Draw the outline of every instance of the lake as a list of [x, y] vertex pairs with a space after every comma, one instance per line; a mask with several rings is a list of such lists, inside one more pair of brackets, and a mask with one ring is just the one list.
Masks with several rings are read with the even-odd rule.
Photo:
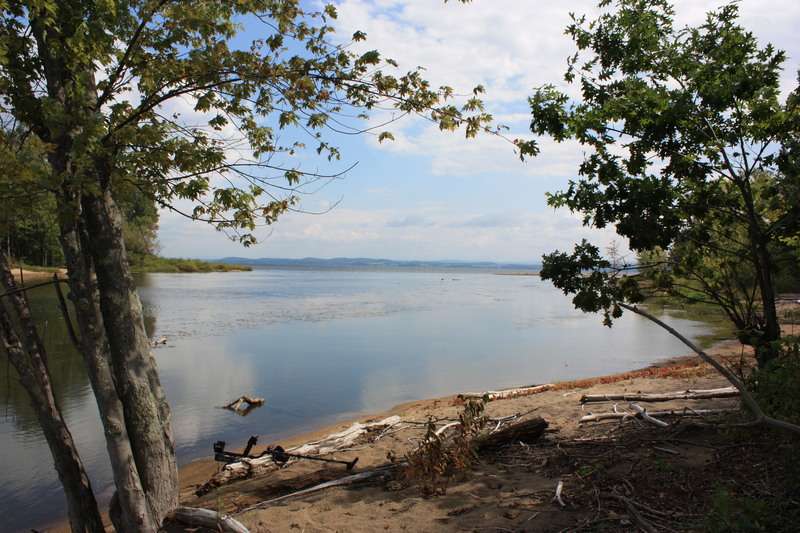
[[[136, 275], [148, 329], [153, 339], [166, 338], [168, 344], [153, 349], [172, 410], [179, 463], [211, 455], [213, 442], [224, 439], [231, 448], [243, 446], [250, 435], [260, 435], [259, 444], [266, 444], [328, 424], [386, 410], [406, 401], [602, 375], [643, 367], [658, 360], [688, 353], [684, 345], [645, 319], [628, 313], [610, 329], [603, 326], [599, 316], [575, 312], [568, 298], [536, 276], [498, 275], [490, 271], [428, 271], [421, 269], [256, 268], [250, 272]], [[48, 450], [26, 396], [7, 363], [0, 368], [0, 533], [36, 530], [66, 519], [65, 503]], [[29, 299], [42, 329], [58, 397], [100, 501], [106, 503], [114, 489], [97, 411], [81, 358], [70, 348], [51, 286], [31, 291]], [[668, 322], [693, 340], [713, 337], [713, 326], [668, 314]], [[244, 395], [266, 398], [266, 404], [244, 417], [218, 407]]]

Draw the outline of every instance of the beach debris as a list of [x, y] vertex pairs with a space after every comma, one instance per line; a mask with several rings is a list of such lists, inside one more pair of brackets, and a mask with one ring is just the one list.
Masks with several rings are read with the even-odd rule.
[[[354, 423], [343, 431], [329, 435], [323, 439], [305, 444], [296, 448], [291, 448], [287, 451], [296, 454], [309, 454], [324, 455], [354, 445], [359, 438], [371, 433], [385, 431], [401, 422], [401, 417], [393, 415], [379, 421], [370, 423]], [[279, 466], [271, 454], [262, 455], [256, 458], [242, 457], [237, 461], [226, 464], [222, 470], [197, 489], [196, 494], [199, 496], [233, 480], [250, 476], [258, 469], [278, 468]]]
[[183, 507], [179, 507], [172, 512], [172, 518], [187, 525], [194, 526], [204, 527], [228, 533], [249, 533], [248, 528], [238, 521], [230, 516], [215, 511], [199, 508]]
[[662, 427], [666, 427], [670, 424], [654, 417], [647, 413], [646, 409], [637, 404], [630, 404], [631, 409], [635, 411], [645, 420], [657, 426]]
[[562, 498], [562, 494], [564, 483], [563, 485], [563, 481], [559, 480], [556, 488], [554, 498], [553, 496], [552, 501], [556, 502], [562, 507], [566, 507], [566, 505]]
[[484, 436], [478, 437], [477, 443], [479, 450], [494, 447], [521, 442], [528, 444], [532, 443], [541, 438], [548, 426], [548, 422], [541, 417], [534, 417], [527, 420], [514, 423]]
[[277, 465], [282, 466], [288, 462], [290, 458], [300, 458], [318, 461], [344, 464], [350, 471], [358, 461], [358, 457], [351, 461], [345, 461], [294, 453], [286, 452], [281, 446], [269, 445], [260, 455], [254, 456], [249, 455], [251, 449], [257, 442], [259, 436], [251, 436], [243, 452], [239, 453], [224, 450], [225, 441], [217, 441], [213, 447], [215, 454], [215, 460], [220, 462], [231, 463], [246, 459], [255, 459], [269, 454]]
[[394, 471], [396, 469], [395, 465], [385, 465], [337, 479], [329, 481], [291, 493], [280, 496], [267, 501], [263, 501], [241, 510], [239, 513], [243, 513], [257, 509], [261, 509], [276, 503], [282, 502], [304, 496], [308, 494], [334, 487], [346, 485], [371, 479], [376, 477], [383, 476]]
[[544, 384], [542, 385], [509, 389], [498, 391], [489, 391], [481, 393], [466, 393], [457, 395], [459, 399], [474, 398], [485, 398], [489, 401], [500, 399], [517, 397], [540, 393], [548, 390], [555, 386], [552, 384]]
[[689, 390], [658, 394], [646, 393], [599, 394], [583, 394], [580, 400], [581, 404], [611, 401], [634, 401], [657, 402], [676, 400], [692, 400], [735, 397], [741, 394], [734, 386], [721, 388], [701, 390]]

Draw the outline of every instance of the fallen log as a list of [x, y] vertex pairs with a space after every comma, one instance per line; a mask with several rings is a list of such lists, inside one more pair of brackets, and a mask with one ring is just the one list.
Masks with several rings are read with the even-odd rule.
[[459, 394], [458, 398], [462, 399], [467, 398], [482, 398], [486, 397], [488, 401], [529, 395], [544, 392], [554, 386], [553, 384], [545, 384], [536, 386], [510, 389], [499, 391], [489, 391], [482, 393], [469, 393]]
[[549, 423], [540, 417], [535, 417], [530, 419], [510, 425], [487, 435], [478, 437], [476, 442], [479, 450], [510, 444], [518, 442], [532, 443], [540, 439]]
[[228, 533], [249, 533], [249, 530], [242, 523], [227, 515], [214, 511], [206, 509], [185, 507], [179, 507], [173, 511], [172, 516], [175, 520], [191, 526], [198, 526]]
[[[647, 413], [651, 416], [656, 416], [660, 417], [667, 416], [679, 417], [684, 416], [714, 416], [739, 410], [735, 408], [721, 409], [693, 409], [685, 408], [681, 410], [672, 410], [654, 411]], [[621, 420], [639, 417], [638, 413], [629, 411], [620, 411], [618, 412], [607, 412], [585, 415], [578, 420], [580, 424], [610, 419], [619, 419]]]
[[654, 402], [676, 400], [684, 400], [705, 399], [735, 397], [739, 395], [739, 391], [734, 387], [726, 387], [724, 388], [701, 390], [692, 390], [680, 391], [672, 393], [635, 393], [583, 395], [580, 400], [581, 404], [611, 401], [637, 401]]

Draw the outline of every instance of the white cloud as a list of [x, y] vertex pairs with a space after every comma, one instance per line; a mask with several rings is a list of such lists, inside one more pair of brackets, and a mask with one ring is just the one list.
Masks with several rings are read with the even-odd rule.
[[583, 227], [579, 218], [564, 211], [537, 214], [516, 210], [509, 210], [486, 213], [456, 213], [448, 206], [419, 205], [403, 209], [372, 210], [336, 209], [320, 217], [297, 214], [288, 215], [272, 228], [272, 234], [255, 248], [245, 249], [229, 241], [204, 224], [170, 221], [170, 230], [162, 233], [162, 240], [169, 240], [171, 249], [179, 249], [181, 242], [192, 242], [201, 236], [206, 245], [202, 251], [195, 248], [174, 255], [185, 257], [218, 258], [226, 256], [269, 257], [301, 257], [313, 255], [319, 257], [357, 256], [396, 259], [451, 259], [538, 262], [542, 254], [555, 250], [571, 250], [574, 242], [588, 237], [599, 246], [607, 246], [613, 239], [622, 240], [610, 230], [593, 230]]
[[[319, 217], [289, 214], [261, 235], [270, 235], [262, 245], [246, 250], [200, 224], [189, 224], [164, 214], [161, 235], [166, 255], [210, 257], [244, 255], [252, 257], [367, 256], [400, 259], [461, 259], [537, 261], [542, 254], [556, 249], [566, 251], [585, 236], [602, 248], [616, 238], [612, 230], [593, 231], [583, 227], [579, 217], [563, 210], [554, 212], [543, 205], [542, 190], [560, 190], [575, 173], [584, 153], [579, 145], [541, 140], [541, 155], [522, 164], [507, 141], [485, 135], [467, 141], [459, 134], [439, 131], [437, 126], [420, 119], [405, 119], [388, 126], [397, 140], [378, 145], [373, 137], [351, 143], [343, 153], [344, 161], [362, 161], [343, 182], [336, 182], [328, 195], [346, 198], [343, 204]], [[529, 0], [477, 0], [467, 5], [439, 0], [338, 0], [337, 30], [345, 39], [358, 29], [367, 32], [367, 41], [356, 45], [361, 51], [375, 49], [399, 62], [398, 76], [420, 65], [434, 85], [447, 84], [463, 95], [479, 84], [486, 86], [485, 103], [497, 122], [510, 126], [506, 137], [530, 139], [527, 99], [534, 88], [546, 83], [562, 84], [567, 57], [574, 52], [572, 41], [563, 32], [571, 11], [593, 17], [598, 0], [570, 0], [558, 3]], [[794, 87], [800, 48], [796, 37], [800, 16], [800, 3], [793, 0], [741, 0], [741, 25], [754, 31], [764, 45], [768, 41], [790, 51], [784, 81]], [[676, 7], [678, 25], [701, 23], [707, 10], [715, 9], [726, 0], [678, 0]], [[375, 114], [375, 122], [390, 115]]]

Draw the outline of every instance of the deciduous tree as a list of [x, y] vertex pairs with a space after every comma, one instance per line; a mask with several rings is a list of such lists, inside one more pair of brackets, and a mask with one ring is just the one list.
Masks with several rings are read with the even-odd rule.
[[[739, 340], [755, 347], [761, 367], [779, 354], [775, 341], [781, 337], [774, 282], [800, 224], [799, 180], [796, 162], [800, 118], [797, 88], [786, 98], [781, 98], [780, 74], [787, 57], [770, 45], [760, 48], [754, 36], [737, 24], [737, 4], [729, 4], [710, 14], [698, 27], [676, 28], [672, 6], [665, 0], [618, 0], [611, 9], [592, 22], [576, 16], [567, 30], [579, 50], [570, 60], [566, 80], [579, 86], [582, 99], [574, 101], [553, 86], [541, 87], [530, 99], [533, 132], [560, 141], [575, 139], [589, 150], [567, 189], [549, 196], [549, 204], [583, 214], [586, 225], [598, 228], [614, 226], [618, 234], [627, 239], [630, 249], [654, 262], [637, 265], [640, 273], [652, 269], [660, 287], [669, 287], [676, 295], [703, 300], [718, 306], [734, 324]], [[543, 276], [574, 297], [574, 305], [586, 311], [603, 311], [608, 324], [623, 312], [620, 304], [641, 302], [644, 286], [634, 277], [621, 275], [593, 244], [583, 240], [571, 253], [555, 252], [544, 257]], [[537, 153], [535, 140], [526, 145], [528, 152]]]

